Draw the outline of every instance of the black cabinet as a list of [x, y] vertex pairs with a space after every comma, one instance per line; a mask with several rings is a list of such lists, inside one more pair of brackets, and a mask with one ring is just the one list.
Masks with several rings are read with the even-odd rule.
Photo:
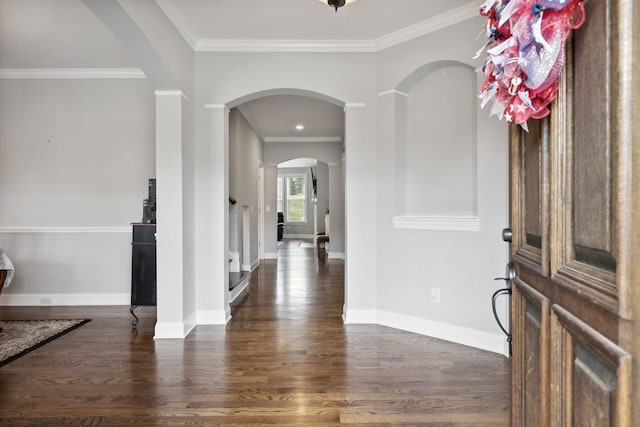
[[155, 236], [156, 228], [156, 224], [133, 224], [132, 255], [131, 307], [130, 312], [135, 318], [133, 324], [134, 328], [137, 324], [138, 319], [133, 312], [137, 306], [153, 306], [157, 305], [156, 298], [156, 241]]

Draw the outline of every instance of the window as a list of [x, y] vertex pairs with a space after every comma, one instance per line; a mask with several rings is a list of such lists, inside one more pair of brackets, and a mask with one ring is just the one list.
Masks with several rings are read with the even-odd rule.
[[278, 175], [277, 180], [277, 212], [284, 212], [283, 197], [283, 177]]
[[278, 176], [277, 185], [277, 204], [278, 212], [284, 212], [285, 221], [290, 222], [306, 222], [306, 174], [286, 174]]
[[289, 222], [306, 222], [306, 175], [286, 175], [286, 184], [287, 190], [286, 194], [287, 200], [287, 208], [286, 217]]

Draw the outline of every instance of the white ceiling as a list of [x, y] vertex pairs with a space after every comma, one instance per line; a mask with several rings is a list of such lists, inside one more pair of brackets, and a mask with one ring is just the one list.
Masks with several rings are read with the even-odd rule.
[[158, 3], [180, 28], [192, 38], [203, 40], [341, 40], [376, 40], [395, 32], [428, 20], [456, 8], [478, 2], [471, 0], [360, 0], [343, 7], [336, 12], [333, 8], [316, 0], [158, 0]]
[[[289, 141], [293, 140], [304, 141], [341, 141], [344, 133], [344, 114], [343, 109], [327, 102], [308, 97], [293, 95], [275, 95], [246, 102], [239, 108], [263, 139], [267, 142]], [[296, 129], [297, 124], [304, 125], [303, 131]]]
[[[192, 48], [201, 51], [238, 46], [282, 46], [284, 41], [299, 43], [297, 49], [306, 49], [323, 44], [337, 50], [342, 46], [364, 50], [380, 50], [408, 37], [412, 37], [467, 15], [470, 8], [478, 9], [479, 0], [359, 0], [336, 11], [317, 0], [155, 0]], [[81, 0], [0, 0], [0, 69], [43, 68], [130, 68], [139, 66], [123, 45]], [[344, 131], [344, 115], [341, 108], [320, 100], [298, 96], [273, 96], [245, 103], [240, 109], [266, 141], [297, 139], [303, 141], [342, 139]], [[303, 124], [305, 128], [302, 132], [295, 129], [295, 124]]]

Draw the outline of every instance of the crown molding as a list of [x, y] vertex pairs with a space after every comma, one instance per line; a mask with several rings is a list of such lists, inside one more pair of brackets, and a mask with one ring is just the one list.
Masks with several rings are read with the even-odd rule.
[[18, 69], [0, 69], [0, 79], [146, 79], [147, 77], [141, 69], [137, 68], [20, 68]]
[[297, 142], [306, 143], [312, 143], [335, 142], [342, 142], [342, 138], [337, 136], [335, 137], [266, 137], [264, 140], [265, 143], [275, 143], [279, 142], [286, 143], [290, 142], [299, 143]]
[[155, 0], [158, 5], [195, 52], [377, 52], [403, 43], [478, 16], [479, 5], [475, 1], [413, 25], [372, 40], [274, 40], [252, 39], [200, 39], [188, 22], [184, 15], [167, 0]]
[[467, 20], [479, 16], [479, 7], [477, 2], [472, 2], [426, 20], [384, 36], [376, 40], [376, 51], [380, 51], [409, 41], [417, 38], [437, 31], [450, 26]]
[[273, 40], [251, 39], [199, 39], [195, 48], [195, 52], [375, 52], [376, 48], [375, 41], [367, 40]]

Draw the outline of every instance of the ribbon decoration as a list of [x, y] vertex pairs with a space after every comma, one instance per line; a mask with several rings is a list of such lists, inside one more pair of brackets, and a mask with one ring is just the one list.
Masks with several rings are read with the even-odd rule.
[[580, 27], [586, 18], [582, 0], [486, 0], [480, 9], [480, 14], [488, 18], [483, 30], [490, 40], [476, 53], [476, 59], [486, 50], [487, 58], [481, 70], [486, 77], [480, 91], [481, 108], [493, 101], [490, 116], [496, 115], [510, 124], [516, 123], [528, 131], [527, 122], [530, 117], [540, 119], [550, 114], [549, 105], [557, 96], [559, 80], [565, 61], [564, 44], [571, 30]]

